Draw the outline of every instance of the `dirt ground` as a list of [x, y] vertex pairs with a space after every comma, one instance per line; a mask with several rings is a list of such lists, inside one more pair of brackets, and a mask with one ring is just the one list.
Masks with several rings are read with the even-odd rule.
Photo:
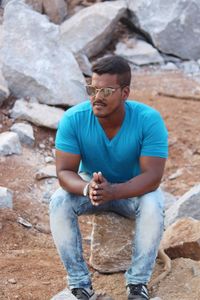
[[[38, 169], [45, 165], [44, 157], [51, 154], [54, 146], [51, 137], [56, 136], [54, 131], [33, 126], [36, 139], [36, 146], [32, 149], [23, 146], [23, 154], [0, 158], [0, 185], [11, 189], [14, 193], [14, 204], [13, 209], [0, 209], [0, 300], [12, 300], [16, 299], [23, 300], [48, 300], [59, 291], [66, 287], [66, 274], [55, 249], [49, 229], [48, 203], [44, 198], [46, 189], [51, 187], [50, 194], [56, 187], [58, 181], [46, 179], [39, 181], [35, 180], [35, 174]], [[200, 181], [200, 123], [199, 118], [200, 102], [189, 99], [184, 100], [160, 95], [161, 94], [173, 94], [181, 97], [199, 94], [200, 84], [191, 78], [187, 78], [178, 72], [139, 71], [133, 77], [132, 89], [130, 98], [145, 102], [159, 110], [164, 118], [169, 132], [169, 147], [170, 153], [162, 183], [163, 188], [175, 195], [180, 196]], [[194, 276], [192, 271], [195, 266], [200, 267], [199, 262], [181, 258], [173, 261], [171, 274], [156, 287], [149, 292], [153, 298], [157, 296], [164, 300], [200, 300], [200, 276]], [[126, 300], [123, 273], [104, 275], [90, 268], [92, 274], [94, 289], [104, 291], [115, 300]], [[90, 217], [85, 216], [80, 218], [80, 224], [83, 236], [83, 243], [86, 261], [88, 261], [90, 249], [90, 242], [88, 238], [91, 228]], [[12, 99], [0, 109], [0, 132], [7, 130], [12, 125], [12, 121], [9, 117], [9, 110], [13, 103]], [[25, 227], [16, 221], [19, 216], [24, 218], [32, 224], [32, 228]], [[160, 273], [163, 266], [157, 262], [153, 277]], [[169, 177], [179, 169], [182, 171], [180, 176], [170, 181]], [[41, 143], [46, 147], [41, 149]]]

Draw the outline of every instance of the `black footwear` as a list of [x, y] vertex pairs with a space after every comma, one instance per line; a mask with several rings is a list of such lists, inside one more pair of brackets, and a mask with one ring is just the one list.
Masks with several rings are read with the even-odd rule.
[[73, 288], [71, 291], [71, 292], [77, 299], [82, 300], [95, 300], [96, 298], [96, 296], [93, 289], [91, 288]]
[[145, 284], [128, 284], [127, 286], [128, 300], [149, 300], [148, 292], [147, 287]]

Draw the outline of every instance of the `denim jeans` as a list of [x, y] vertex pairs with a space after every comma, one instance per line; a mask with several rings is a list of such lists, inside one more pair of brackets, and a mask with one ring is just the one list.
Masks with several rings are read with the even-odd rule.
[[93, 214], [108, 211], [114, 212], [128, 218], [132, 218], [136, 220], [135, 234], [133, 244], [133, 253], [130, 267], [125, 274], [126, 284], [148, 283], [152, 273], [164, 227], [164, 215], [163, 211], [164, 201], [162, 193], [159, 189], [139, 197], [110, 201], [104, 204], [97, 206], [93, 206], [88, 197], [71, 194], [60, 188], [51, 196], [50, 209], [50, 225], [54, 241], [62, 261], [67, 271], [68, 284], [70, 288], [87, 287], [91, 285], [90, 275], [86, 264], [83, 258], [82, 242], [78, 222], [78, 216], [85, 214]]

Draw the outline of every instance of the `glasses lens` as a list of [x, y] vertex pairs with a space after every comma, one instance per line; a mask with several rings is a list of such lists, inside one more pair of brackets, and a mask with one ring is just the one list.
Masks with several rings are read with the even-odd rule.
[[87, 87], [86, 85], [86, 90], [89, 96], [95, 96], [96, 92], [96, 88], [92, 86], [88, 85]]
[[107, 87], [109, 88], [106, 88], [102, 89], [102, 90], [104, 97], [107, 97], [113, 94], [113, 91], [114, 89]]

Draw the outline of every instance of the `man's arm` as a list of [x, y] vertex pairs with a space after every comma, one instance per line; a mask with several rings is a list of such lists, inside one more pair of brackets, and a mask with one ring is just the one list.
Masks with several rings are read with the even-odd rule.
[[59, 182], [62, 188], [69, 192], [79, 195], [83, 195], [83, 190], [86, 184], [86, 182], [77, 174], [80, 162], [80, 155], [78, 154], [67, 153], [59, 150], [56, 150], [56, 169]]
[[107, 201], [121, 199], [125, 199], [133, 197], [137, 197], [150, 192], [158, 188], [162, 178], [164, 170], [166, 159], [157, 157], [146, 157], [140, 157], [140, 162], [141, 174], [135, 177], [124, 183], [111, 184], [100, 174], [99, 183], [93, 183], [92, 188], [90, 192], [90, 196], [97, 205], [101, 204]]

